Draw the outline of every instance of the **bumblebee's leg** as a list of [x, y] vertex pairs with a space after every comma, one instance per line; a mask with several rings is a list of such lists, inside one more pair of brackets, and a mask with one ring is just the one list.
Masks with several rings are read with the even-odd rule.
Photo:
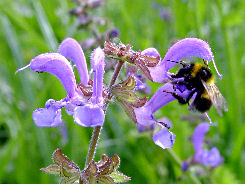
[[188, 103], [185, 98], [184, 98], [180, 96], [176, 93], [167, 91], [163, 91], [163, 92], [172, 94], [174, 98], [176, 98], [180, 104], [184, 104]]
[[[173, 84], [173, 88], [176, 92], [177, 86], [177, 85], [181, 85], [185, 86], [189, 91], [190, 89], [191, 91], [192, 87], [189, 82], [183, 81], [172, 81], [171, 83]], [[182, 92], [185, 90], [178, 89]]]
[[189, 105], [189, 102], [192, 97], [195, 93], [196, 92], [198, 91], [194, 90], [193, 90], [186, 99], [187, 104]]

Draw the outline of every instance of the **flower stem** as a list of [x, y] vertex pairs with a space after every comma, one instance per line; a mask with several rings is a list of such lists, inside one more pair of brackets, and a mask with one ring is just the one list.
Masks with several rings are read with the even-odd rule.
[[111, 80], [108, 88], [110, 89], [114, 84], [122, 67], [124, 62], [120, 60], [118, 63], [114, 72]]
[[[182, 165], [182, 161], [180, 159], [172, 149], [166, 149], [172, 158], [176, 163], [177, 164], [181, 167]], [[186, 171], [185, 173], [186, 173], [190, 180], [192, 180], [193, 183], [197, 184], [201, 184], [201, 183], [195, 175], [190, 171]]]
[[96, 149], [97, 143], [99, 138], [100, 132], [102, 128], [101, 126], [98, 126], [94, 128], [92, 136], [90, 143], [88, 154], [86, 160], [85, 167], [89, 166], [88, 165], [92, 160], [94, 156]]
[[[101, 126], [98, 126], [94, 128], [92, 136], [90, 143], [89, 149], [85, 164], [85, 168], [87, 167], [94, 157], [96, 151], [96, 147], [98, 142], [100, 133], [102, 128]], [[123, 65], [123, 61], [119, 61], [119, 63], [117, 65], [111, 80], [108, 89], [109, 87], [109, 93], [107, 101], [110, 100], [111, 98], [111, 88], [114, 84], [116, 80]], [[106, 102], [104, 106], [104, 111], [106, 111], [108, 104], [107, 102]]]

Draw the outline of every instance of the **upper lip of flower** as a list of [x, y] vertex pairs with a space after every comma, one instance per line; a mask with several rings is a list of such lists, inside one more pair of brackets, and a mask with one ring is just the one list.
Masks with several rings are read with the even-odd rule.
[[150, 73], [153, 81], [156, 82], [162, 83], [163, 82], [167, 82], [168, 80], [168, 71], [177, 63], [171, 62], [168, 61], [170, 60], [175, 61], [179, 61], [184, 58], [189, 57], [197, 57], [209, 62], [212, 61], [218, 74], [221, 78], [222, 76], [217, 69], [217, 68], [214, 61], [214, 57], [210, 47], [206, 42], [200, 39], [196, 38], [186, 38], [181, 40], [176, 43], [168, 50], [163, 59], [157, 66], [153, 67], [149, 67]]

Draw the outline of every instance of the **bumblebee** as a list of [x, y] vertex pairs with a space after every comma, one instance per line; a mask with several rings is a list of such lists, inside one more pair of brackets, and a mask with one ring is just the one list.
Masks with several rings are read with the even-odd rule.
[[[214, 83], [214, 76], [211, 71], [206, 62], [204, 60], [204, 64], [198, 62], [190, 63], [186, 63], [182, 61], [175, 63], [180, 63], [182, 66], [176, 74], [171, 74], [171, 81], [173, 85], [174, 90], [178, 89], [181, 93], [186, 89], [190, 91], [190, 93], [186, 98], [180, 97], [177, 93], [165, 91], [164, 92], [170, 93], [182, 104], [189, 104], [189, 110], [193, 111], [197, 111], [203, 113], [209, 110], [211, 107], [213, 105], [219, 114], [222, 115], [222, 110], [227, 111], [227, 107], [226, 102], [224, 98], [217, 87]], [[195, 93], [196, 95], [191, 103], [189, 103]], [[175, 62], [174, 60], [170, 62]]]

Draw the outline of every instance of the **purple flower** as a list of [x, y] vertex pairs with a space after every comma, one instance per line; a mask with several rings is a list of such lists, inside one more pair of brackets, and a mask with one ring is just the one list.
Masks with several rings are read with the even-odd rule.
[[172, 132], [168, 131], [169, 130], [165, 127], [161, 127], [163, 128], [158, 132], [157, 132], [153, 135], [153, 139], [154, 143], [163, 149], [172, 148], [173, 145], [175, 141], [175, 136]]
[[153, 131], [155, 128], [155, 124], [149, 125], [151, 126], [146, 126], [139, 124], [137, 124], [137, 128], [140, 133], [148, 131]]
[[[167, 82], [169, 79], [169, 71], [176, 63], [170, 61], [179, 61], [184, 58], [189, 57], [198, 57], [207, 61], [213, 61], [213, 55], [210, 48], [208, 44], [202, 40], [195, 38], [188, 38], [181, 40], [175, 44], [169, 49], [162, 62], [157, 65], [158, 66], [152, 67], [148, 67], [150, 74], [151, 78], [156, 82]], [[171, 94], [166, 92], [172, 92], [176, 93], [183, 98], [187, 98], [192, 91], [187, 90], [185, 86], [177, 85], [176, 89], [171, 82], [169, 82], [160, 87], [157, 91], [147, 103], [143, 106], [139, 108], [135, 108], [134, 112], [137, 122], [138, 123], [144, 126], [150, 126], [157, 122], [153, 114], [159, 109], [167, 104], [172, 101], [177, 99]], [[170, 132], [167, 134], [165, 133], [169, 130], [165, 129], [162, 133], [164, 133], [169, 136], [164, 139], [157, 139], [162, 142], [162, 148], [172, 145], [174, 141], [169, 141], [174, 139], [174, 136], [171, 137], [172, 133]], [[141, 52], [144, 56], [156, 57], [160, 55], [157, 50], [153, 48], [149, 48]], [[169, 140], [167, 143], [163, 141]], [[160, 145], [159, 141], [157, 145]], [[153, 140], [156, 141], [156, 139]]]
[[209, 130], [210, 124], [205, 122], [200, 124], [196, 127], [196, 128], [192, 137], [193, 147], [194, 145], [195, 154], [193, 158], [194, 163], [197, 163], [202, 164], [205, 166], [207, 166], [216, 167], [222, 163], [223, 163], [223, 159], [220, 155], [219, 150], [215, 147], [214, 146], [211, 150], [203, 149], [204, 138], [206, 134]]
[[[154, 82], [158, 82], [160, 83], [167, 82], [169, 78], [168, 71], [177, 63], [171, 62], [169, 62], [169, 60], [174, 61], [179, 61], [185, 58], [190, 57], [198, 57], [209, 62], [210, 61], [212, 61], [217, 72], [220, 77], [222, 76], [218, 71], [216, 66], [214, 60], [213, 54], [209, 45], [204, 41], [200, 39], [194, 38], [186, 38], [181, 40], [176, 43], [169, 49], [164, 58], [157, 66], [153, 67], [148, 67], [150, 74], [151, 77]], [[159, 52], [146, 49], [143, 54], [147, 54], [149, 52], [155, 55]]]
[[136, 117], [138, 123], [144, 125], [144, 126], [148, 126], [156, 122], [155, 117], [154, 119], [153, 113], [154, 113], [162, 107], [168, 103], [176, 99], [172, 94], [163, 92], [164, 91], [174, 92], [180, 95], [184, 98], [188, 96], [190, 92], [191, 91], [186, 90], [185, 92], [182, 92], [177, 89], [176, 90], [173, 88], [173, 84], [169, 83], [165, 84], [156, 91], [156, 92], [148, 102], [142, 107], [134, 109], [134, 110]]
[[58, 49], [58, 53], [47, 53], [41, 54], [31, 60], [30, 64], [16, 71], [18, 72], [30, 66], [30, 70], [37, 72], [47, 72], [56, 76], [60, 81], [64, 87], [67, 93], [67, 97], [59, 101], [52, 100], [48, 100], [45, 105], [45, 108], [39, 108], [33, 112], [33, 120], [37, 126], [45, 127], [49, 127], [58, 126], [62, 123], [61, 116], [61, 108], [65, 107], [68, 114], [71, 115], [73, 114], [75, 122], [82, 126], [88, 126], [92, 127], [97, 126], [101, 126], [104, 121], [104, 112], [102, 109], [103, 104], [102, 95], [102, 91], [104, 68], [104, 55], [103, 51], [99, 47], [95, 50], [92, 56], [92, 67], [95, 74], [94, 77], [93, 94], [90, 100], [87, 96], [86, 96], [77, 88], [76, 81], [71, 64], [67, 59], [71, 59], [77, 69], [80, 76], [81, 84], [87, 87], [89, 79], [87, 70], [87, 66], [83, 51], [78, 42], [71, 38], [66, 38], [61, 44]]
[[92, 69], [94, 73], [94, 78], [93, 93], [89, 103], [83, 106], [78, 106], [75, 108], [74, 117], [75, 123], [76, 123], [82, 126], [90, 126], [88, 127], [102, 126], [104, 122], [105, 118], [105, 114], [103, 110], [104, 100], [102, 95], [103, 91], [103, 80], [105, 63], [104, 60], [104, 53], [102, 49], [97, 47], [91, 56], [91, 63]]
[[[135, 115], [138, 123], [144, 126], [150, 126], [155, 123], [156, 123], [160, 124], [158, 122], [153, 115], [153, 113], [171, 101], [175, 100], [175, 99], [172, 94], [168, 93], [164, 93], [163, 91], [171, 91], [181, 95], [184, 97], [188, 97], [189, 91], [186, 91], [183, 93], [178, 90], [178, 88], [175, 92], [173, 86], [171, 83], [167, 83], [157, 90], [157, 91], [152, 97], [143, 107], [137, 108], [134, 109]], [[168, 129], [164, 126], [162, 126], [162, 130], [159, 132], [154, 134], [153, 139], [154, 142], [159, 146], [164, 149], [167, 148], [171, 148], [174, 142], [175, 136], [172, 132], [168, 131]]]

